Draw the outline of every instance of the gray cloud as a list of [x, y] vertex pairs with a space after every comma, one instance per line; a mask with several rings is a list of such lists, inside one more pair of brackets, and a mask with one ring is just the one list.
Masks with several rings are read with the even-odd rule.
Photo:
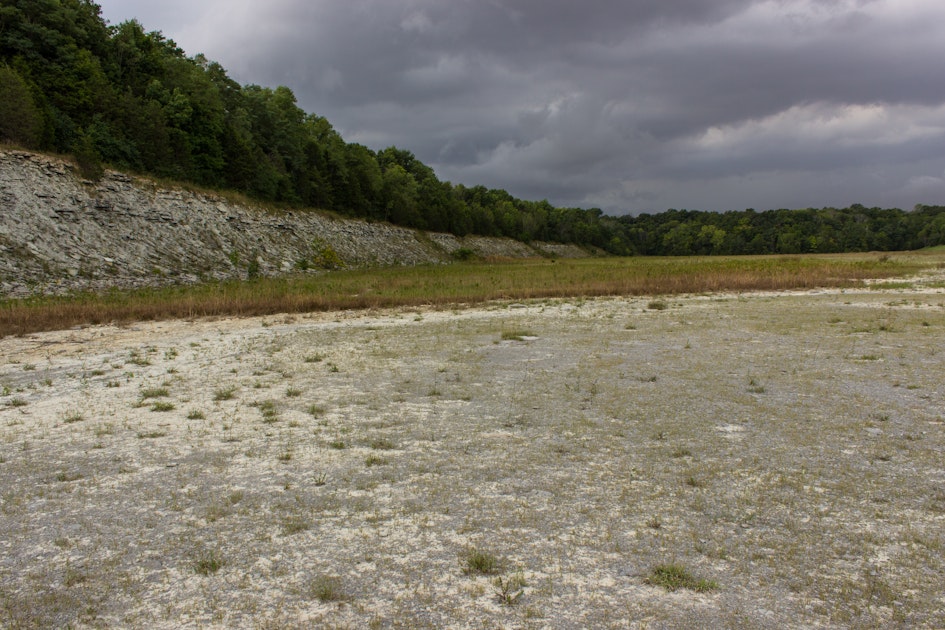
[[945, 6], [937, 0], [665, 0], [585, 0], [351, 0], [347, 2], [289, 0], [144, 3], [140, 0], [102, 1], [104, 17], [115, 23], [132, 17], [174, 39], [191, 54], [202, 52], [222, 63], [239, 82], [291, 86], [304, 109], [326, 116], [346, 138], [379, 149], [392, 144], [410, 150], [449, 181], [505, 188], [517, 196], [565, 205], [596, 206], [617, 214], [680, 207], [716, 210], [851, 204], [908, 206], [945, 201], [945, 69]]

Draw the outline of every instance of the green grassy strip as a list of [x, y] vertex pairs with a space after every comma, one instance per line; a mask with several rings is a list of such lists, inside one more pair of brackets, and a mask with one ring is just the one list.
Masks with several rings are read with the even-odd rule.
[[0, 301], [0, 336], [102, 323], [213, 316], [239, 316], [404, 306], [430, 306], [480, 303], [493, 300], [618, 295], [662, 295], [724, 291], [773, 290], [852, 285], [863, 279], [908, 275], [930, 265], [930, 257], [903, 256], [896, 258], [860, 255], [644, 258], [602, 258], [567, 260], [534, 260], [352, 270], [319, 274], [177, 286], [143, 290], [36, 297]]

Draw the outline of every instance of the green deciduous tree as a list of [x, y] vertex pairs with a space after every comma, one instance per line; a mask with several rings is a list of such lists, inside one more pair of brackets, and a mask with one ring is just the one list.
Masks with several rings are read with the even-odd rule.
[[15, 70], [5, 65], [0, 65], [0, 141], [10, 142], [21, 145], [27, 148], [38, 148], [42, 136], [43, 120], [41, 112], [35, 104], [31, 91], [27, 83]]

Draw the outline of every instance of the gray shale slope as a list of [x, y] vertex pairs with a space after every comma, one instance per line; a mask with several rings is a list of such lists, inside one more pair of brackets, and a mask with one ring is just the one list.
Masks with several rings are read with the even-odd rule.
[[550, 243], [526, 244], [505, 238], [459, 237], [449, 234], [420, 232], [387, 224], [335, 218], [316, 211], [273, 212], [232, 202], [222, 196], [160, 186], [148, 180], [108, 170], [98, 183], [82, 179], [68, 161], [23, 151], [0, 150], [0, 295], [12, 297], [120, 287], [124, 288], [247, 277], [250, 272], [273, 276], [305, 269], [313, 270], [339, 263], [345, 267], [430, 264], [450, 261], [457, 250], [466, 249], [479, 255], [520, 258], [547, 255], [563, 257], [587, 256], [580, 247]]

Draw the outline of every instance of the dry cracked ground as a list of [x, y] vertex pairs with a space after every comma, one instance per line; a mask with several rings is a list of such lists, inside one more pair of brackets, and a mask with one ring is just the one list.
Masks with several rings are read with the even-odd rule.
[[945, 627], [945, 291], [888, 290], [555, 301], [436, 311], [393, 311], [95, 327], [0, 340], [0, 626], [100, 628], [656, 628]]

